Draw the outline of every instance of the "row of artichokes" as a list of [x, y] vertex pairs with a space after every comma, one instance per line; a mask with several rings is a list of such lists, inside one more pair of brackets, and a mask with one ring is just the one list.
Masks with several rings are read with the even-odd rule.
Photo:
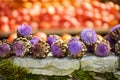
[[68, 56], [75, 58], [80, 58], [89, 52], [92, 53], [93, 53], [98, 56], [103, 57], [107, 56], [111, 54], [111, 51], [114, 51], [118, 56], [120, 53], [120, 24], [112, 28], [108, 34], [104, 37], [101, 37], [103, 36], [97, 34], [94, 30], [89, 28], [82, 30], [79, 36], [75, 36], [71, 39], [68, 41], [66, 41], [62, 40], [60, 36], [56, 35], [49, 35], [47, 41], [44, 41], [40, 39], [37, 37], [33, 37], [32, 34], [32, 27], [28, 25], [24, 24], [20, 26], [19, 26], [17, 30], [17, 38], [12, 42], [11, 43], [6, 40], [5, 39], [0, 41], [0, 57], [3, 58], [7, 58], [12, 56], [23, 57], [28, 56], [26, 55], [31, 55], [35, 58], [45, 58], [48, 54], [52, 54], [53, 56], [58, 58]]

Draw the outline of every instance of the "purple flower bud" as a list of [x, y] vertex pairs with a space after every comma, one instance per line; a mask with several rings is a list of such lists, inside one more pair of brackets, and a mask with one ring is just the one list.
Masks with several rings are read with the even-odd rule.
[[24, 37], [27, 37], [31, 35], [32, 33], [32, 27], [28, 25], [24, 24], [18, 27], [18, 34]]
[[99, 43], [101, 44], [97, 44], [95, 47], [95, 53], [97, 56], [104, 57], [108, 55], [110, 51], [110, 49], [109, 45], [108, 45], [104, 43]]
[[13, 54], [14, 52], [16, 56], [24, 56], [25, 52], [26, 53], [24, 44], [23, 44], [19, 41], [17, 41], [13, 43], [12, 46]]
[[76, 55], [80, 52], [82, 51], [82, 43], [79, 41], [71, 41], [73, 42], [69, 42], [68, 47], [69, 52], [70, 50], [71, 55]]
[[83, 42], [76, 40], [78, 41], [70, 41], [68, 44], [68, 50], [70, 54], [70, 56], [80, 58], [78, 57], [82, 57], [85, 53], [86, 49], [87, 51], [86, 47]]
[[51, 43], [52, 45], [55, 41], [56, 43], [56, 40], [60, 39], [60, 36], [56, 35], [49, 35], [48, 40], [47, 38], [47, 42], [51, 47]]
[[10, 49], [11, 50], [9, 45], [5, 43], [4, 44], [0, 44], [0, 57], [5, 58], [6, 56], [7, 58], [10, 53]]
[[120, 28], [120, 24], [119, 24], [115, 26], [109, 31], [111, 32], [115, 31]]
[[95, 43], [97, 39], [97, 35], [95, 31], [91, 29], [87, 28], [88, 29], [84, 29], [81, 33], [81, 35], [80, 35], [82, 40], [88, 45], [90, 44], [94, 44]]
[[109, 36], [115, 40], [117, 42], [120, 38], [120, 24], [118, 25], [117, 25], [110, 30]]
[[57, 58], [62, 57], [63, 57], [67, 55], [66, 52], [67, 54], [67, 47], [68, 47], [66, 43], [62, 41], [59, 41], [59, 40], [55, 42], [51, 45], [51, 51], [54, 57], [59, 57]]
[[40, 45], [36, 43], [35, 43], [33, 47], [32, 48], [32, 54], [33, 52], [34, 56], [39, 57], [45, 57], [43, 56], [44, 54], [44, 48]]
[[23, 57], [29, 52], [30, 52], [31, 45], [29, 40], [25, 38], [21, 37], [20, 38], [16, 38], [11, 45], [12, 51], [16, 56]]
[[35, 58], [42, 58], [46, 57], [49, 52], [50, 52], [50, 48], [48, 44], [46, 42], [39, 40], [37, 43], [33, 44], [32, 48], [31, 49], [32, 53]]
[[33, 37], [30, 41], [30, 42], [32, 45], [38, 42], [39, 40], [39, 38], [37, 37]]
[[62, 53], [62, 49], [60, 45], [54, 44], [53, 46], [52, 44], [51, 50], [54, 56], [55, 56], [59, 57]]

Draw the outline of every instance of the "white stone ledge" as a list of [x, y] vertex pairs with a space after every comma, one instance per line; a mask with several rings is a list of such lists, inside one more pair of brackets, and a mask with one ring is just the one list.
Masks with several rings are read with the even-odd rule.
[[82, 58], [76, 59], [74, 59], [69, 57], [61, 58], [56, 58], [50, 57], [50, 56], [43, 59], [34, 59], [30, 57], [21, 58], [19, 57], [14, 57], [13, 61], [14, 63], [15, 64], [19, 66], [27, 68], [32, 74], [37, 74], [48, 75], [53, 76], [51, 75], [63, 76], [68, 75], [75, 71], [76, 70], [83, 69], [81, 70], [88, 71], [92, 71], [101, 73], [110, 72], [115, 72], [118, 67], [118, 63], [119, 57], [114, 55], [112, 55], [105, 57], [98, 57], [94, 55], [87, 55]]
[[34, 59], [29, 57], [27, 58], [23, 58], [15, 57], [14, 59], [14, 63], [17, 65], [27, 68], [31, 73], [32, 71], [32, 74], [36, 74], [51, 75], [59, 75], [63, 76], [64, 75], [68, 75], [75, 71], [76, 69], [77, 71], [80, 67], [80, 64], [79, 59], [74, 59], [66, 57], [68, 58], [58, 58], [48, 57], [44, 59]]
[[85, 71], [92, 71], [101, 73], [110, 72], [115, 72], [118, 67], [118, 65], [119, 61], [118, 63], [119, 57], [118, 56], [112, 55], [105, 57], [98, 57], [94, 55], [86, 55], [88, 56], [84, 56], [80, 61], [81, 65], [81, 69]]

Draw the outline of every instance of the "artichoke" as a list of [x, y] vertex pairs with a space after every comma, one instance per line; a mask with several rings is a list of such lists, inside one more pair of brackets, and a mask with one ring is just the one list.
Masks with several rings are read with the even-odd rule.
[[67, 53], [67, 51], [68, 47], [66, 42], [61, 40], [58, 40], [51, 45], [51, 50], [52, 54], [54, 57], [58, 57], [58, 58], [67, 56], [68, 51]]
[[87, 49], [84, 43], [80, 41], [77, 39], [74, 38], [70, 40], [68, 44], [68, 52], [69, 52], [71, 57], [78, 58], [83, 57], [81, 56], [85, 55], [85, 51], [86, 53]]
[[45, 58], [47, 56], [50, 51], [50, 46], [48, 45], [49, 44], [41, 40], [39, 40], [39, 41], [32, 45], [31, 49], [32, 55], [33, 53], [34, 58]]
[[115, 41], [116, 39], [116, 41], [120, 39], [120, 24], [117, 25], [110, 30], [109, 36], [111, 36]]
[[21, 38], [16, 38], [12, 43], [11, 45], [12, 51], [16, 56], [23, 57], [30, 51], [31, 46], [30, 41], [25, 38], [19, 37]]
[[9, 57], [11, 53], [11, 50], [9, 42], [6, 41], [8, 40], [2, 40], [4, 41], [0, 41], [0, 57], [3, 58]]
[[49, 35], [47, 41], [47, 42], [50, 46], [55, 42], [60, 39], [61, 39], [60, 36], [56, 35]]
[[22, 24], [22, 25], [18, 27], [17, 32], [17, 36], [20, 37], [25, 37], [29, 39], [31, 39], [32, 35], [31, 36], [32, 32], [32, 27], [28, 25], [24, 24]]
[[94, 50], [96, 55], [102, 57], [104, 57], [110, 54], [110, 48], [111, 50], [109, 42], [104, 39], [102, 41], [98, 41], [95, 45]]
[[95, 31], [91, 29], [87, 28], [88, 29], [84, 29], [81, 33], [80, 36], [83, 41], [86, 45], [91, 45], [95, 44], [95, 43], [97, 39], [97, 35]]

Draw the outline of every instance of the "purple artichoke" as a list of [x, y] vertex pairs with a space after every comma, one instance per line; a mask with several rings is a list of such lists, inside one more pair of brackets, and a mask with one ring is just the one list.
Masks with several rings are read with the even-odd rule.
[[107, 56], [110, 52], [110, 48], [111, 49], [108, 41], [104, 42], [96, 43], [95, 46], [95, 54], [98, 56], [103, 57]]
[[47, 42], [51, 47], [51, 43], [52, 44], [58, 40], [61, 39], [60, 36], [56, 35], [49, 35], [48, 40], [47, 38]]
[[74, 39], [73, 41], [69, 41], [68, 46], [68, 50], [70, 54], [70, 56], [75, 57], [73, 58], [78, 58], [83, 56], [85, 53], [85, 51], [87, 51], [86, 47], [83, 42], [77, 40], [75, 41]]
[[67, 43], [63, 42], [65, 41], [58, 40], [51, 45], [51, 50], [52, 54], [54, 57], [58, 57], [58, 58], [67, 56], [67, 47], [68, 49]]
[[24, 44], [19, 41], [18, 42], [14, 42], [12, 45], [12, 49], [16, 56], [22, 56], [20, 57], [24, 56], [25, 52], [26, 54], [26, 50]]
[[39, 40], [37, 43], [33, 44], [32, 48], [31, 46], [31, 51], [34, 57], [37, 58], [45, 58], [48, 54], [50, 51], [50, 46], [48, 45], [49, 44], [43, 41]]
[[91, 29], [87, 28], [88, 29], [84, 29], [81, 33], [80, 36], [83, 41], [84, 41], [86, 45], [91, 45], [95, 43], [97, 39], [97, 35], [95, 31]]
[[33, 37], [30, 41], [30, 42], [32, 45], [38, 42], [39, 40], [39, 38], [37, 37]]
[[118, 41], [120, 38], [120, 24], [118, 25], [117, 25], [110, 30], [109, 36], [115, 40], [116, 41]]
[[30, 37], [32, 33], [32, 27], [28, 25], [24, 24], [20, 26], [19, 26], [17, 31], [18, 33], [18, 37]]
[[120, 55], [120, 39], [115, 45], [115, 50], [116, 54]]
[[13, 47], [11, 47], [14, 54], [17, 56], [23, 57], [28, 53], [31, 46], [30, 41], [25, 38], [17, 38], [13, 41], [12, 46]]
[[9, 56], [11, 51], [10, 45], [6, 43], [2, 43], [4, 44], [0, 44], [0, 56], [1, 58], [5, 58]]

